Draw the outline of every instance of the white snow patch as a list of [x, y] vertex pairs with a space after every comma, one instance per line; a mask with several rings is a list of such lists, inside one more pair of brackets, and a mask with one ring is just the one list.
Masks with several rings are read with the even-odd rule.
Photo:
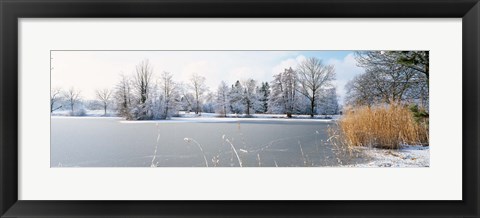
[[416, 146], [406, 145], [397, 150], [384, 149], [368, 148], [364, 148], [364, 153], [373, 160], [367, 163], [361, 164], [346, 165], [345, 167], [430, 167], [430, 151], [429, 146]]

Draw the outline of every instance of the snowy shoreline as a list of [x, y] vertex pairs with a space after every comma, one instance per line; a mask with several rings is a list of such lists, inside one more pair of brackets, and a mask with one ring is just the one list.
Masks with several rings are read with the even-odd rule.
[[229, 114], [225, 117], [219, 114], [213, 113], [202, 113], [201, 115], [191, 114], [182, 114], [178, 117], [173, 117], [169, 119], [163, 120], [125, 120], [124, 118], [113, 115], [113, 113], [107, 113], [107, 116], [103, 116], [103, 111], [87, 111], [84, 116], [69, 116], [67, 112], [53, 112], [51, 118], [75, 118], [79, 119], [84, 118], [112, 118], [119, 119], [121, 123], [184, 123], [207, 122], [220, 122], [222, 123], [227, 122], [250, 121], [291, 121], [314, 122], [331, 122], [338, 119], [341, 116], [337, 115], [331, 116], [316, 115], [312, 118], [308, 115], [295, 115], [291, 118], [287, 118], [287, 114], [256, 114], [248, 116], [243, 115]]
[[370, 159], [367, 163], [348, 165], [343, 166], [345, 167], [386, 167], [401, 168], [406, 167], [421, 168], [430, 166], [430, 151], [429, 146], [413, 146], [407, 145], [402, 147], [399, 149], [394, 150], [388, 149], [366, 148], [358, 148]]

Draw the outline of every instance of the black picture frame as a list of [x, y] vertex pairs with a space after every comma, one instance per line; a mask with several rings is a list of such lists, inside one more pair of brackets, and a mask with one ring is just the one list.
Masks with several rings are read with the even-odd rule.
[[[314, 217], [374, 217], [479, 217], [479, 171], [478, 126], [479, 63], [480, 5], [477, 0], [279, 0], [149, 0], [137, 1], [133, 0], [101, 1], [87, 0], [0, 0], [1, 55], [0, 94], [0, 217], [169, 217]], [[343, 18], [361, 17], [376, 18], [462, 18], [463, 61], [462, 66], [463, 136], [463, 200], [459, 201], [22, 201], [18, 200], [18, 87], [18, 18], [56, 18], [84, 18], [187, 17], [204, 17], [223, 18], [230, 17], [291, 18], [295, 17], [310, 18], [316, 17]]]

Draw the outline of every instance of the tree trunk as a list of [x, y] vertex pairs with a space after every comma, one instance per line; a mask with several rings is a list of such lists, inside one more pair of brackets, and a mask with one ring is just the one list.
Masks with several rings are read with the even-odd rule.
[[104, 116], [108, 115], [107, 114], [106, 110], [107, 112], [107, 106], [105, 102], [104, 107]]
[[292, 117], [292, 113], [288, 112], [287, 115], [288, 118], [291, 118]]
[[198, 90], [196, 89], [195, 93], [196, 97], [195, 95], [196, 99], [196, 107], [195, 114], [198, 114], [199, 112], [199, 99]]
[[167, 100], [165, 110], [165, 119], [169, 118], [168, 117], [168, 109], [169, 105], [167, 104], [169, 104]]
[[195, 114], [199, 114], [199, 102], [197, 99], [196, 103], [196, 107]]
[[315, 104], [314, 97], [311, 101], [311, 114], [310, 115], [312, 119], [314, 116], [314, 108]]

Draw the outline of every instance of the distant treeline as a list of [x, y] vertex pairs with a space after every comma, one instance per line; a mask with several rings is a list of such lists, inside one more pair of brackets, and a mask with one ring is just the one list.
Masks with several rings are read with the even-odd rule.
[[206, 78], [197, 73], [190, 76], [189, 81], [179, 82], [173, 80], [173, 74], [169, 72], [163, 72], [156, 76], [149, 61], [145, 59], [135, 67], [135, 72], [131, 75], [122, 75], [116, 86], [106, 89], [96, 91], [97, 100], [82, 101], [79, 90], [72, 88], [68, 90], [55, 89], [51, 91], [51, 112], [62, 108], [70, 110], [71, 115], [82, 115], [82, 108], [87, 107], [97, 109], [103, 109], [105, 113], [113, 109], [121, 116], [131, 120], [166, 119], [178, 115], [180, 111], [198, 114], [205, 113], [218, 113], [222, 116], [233, 114], [249, 116], [256, 113], [263, 113], [286, 114], [289, 118], [294, 114], [308, 114], [313, 116], [317, 114], [328, 115], [338, 114], [340, 110], [336, 90], [332, 83], [335, 78], [334, 66], [324, 64], [319, 58], [308, 58], [299, 64], [296, 69], [289, 68], [274, 75], [271, 82], [259, 82], [253, 79], [237, 80], [234, 84], [228, 85], [225, 81], [221, 82], [215, 91], [210, 91], [206, 84]]
[[[51, 90], [51, 112], [61, 109], [70, 111], [71, 115], [82, 115], [85, 109], [103, 109], [105, 114], [109, 111], [114, 111], [121, 116], [131, 120], [166, 119], [177, 115], [182, 111], [198, 114], [204, 113], [217, 113], [223, 116], [233, 114], [249, 116], [256, 113], [262, 113], [285, 114], [289, 117], [296, 114], [321, 115], [333, 115], [341, 113], [335, 86], [331, 83], [335, 80], [336, 75], [334, 66], [325, 64], [320, 58], [311, 57], [302, 61], [295, 67], [290, 67], [273, 75], [272, 81], [266, 82], [260, 82], [253, 79], [238, 80], [233, 84], [228, 84], [223, 80], [213, 92], [206, 85], [206, 78], [200, 74], [192, 74], [188, 81], [175, 81], [171, 72], [154, 73], [151, 63], [147, 60], [142, 61], [135, 66], [135, 71], [130, 75], [122, 75], [115, 86], [100, 90], [96, 90], [96, 99], [82, 100], [80, 90], [73, 88], [67, 90], [55, 89]], [[429, 51], [366, 51], [355, 53], [355, 58], [359, 67], [363, 68], [365, 72], [354, 77], [346, 86], [345, 106], [351, 107], [397, 104], [414, 105], [422, 110], [428, 111], [429, 91]]]

